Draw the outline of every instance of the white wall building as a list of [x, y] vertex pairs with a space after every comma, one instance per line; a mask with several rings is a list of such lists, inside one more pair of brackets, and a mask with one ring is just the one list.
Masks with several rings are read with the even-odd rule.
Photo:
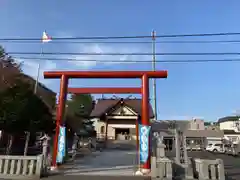
[[226, 117], [220, 118], [218, 121], [220, 129], [224, 131], [224, 138], [233, 142], [234, 143], [239, 143], [240, 141], [240, 116], [228, 116]]

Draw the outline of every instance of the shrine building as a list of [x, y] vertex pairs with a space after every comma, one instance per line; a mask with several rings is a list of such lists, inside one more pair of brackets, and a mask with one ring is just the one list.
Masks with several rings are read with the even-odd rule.
[[[103, 138], [119, 140], [136, 140], [136, 123], [138, 122], [141, 115], [141, 99], [135, 99], [125, 98], [127, 99], [119, 98], [114, 99], [101, 99], [97, 100], [95, 107], [92, 112], [91, 115], [94, 121], [95, 130], [98, 138]], [[154, 113], [150, 104], [149, 111], [150, 120], [154, 118]]]

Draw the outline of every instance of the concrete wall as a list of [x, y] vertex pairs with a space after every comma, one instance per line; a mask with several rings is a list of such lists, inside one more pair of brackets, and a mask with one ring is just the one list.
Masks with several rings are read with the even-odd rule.
[[[220, 123], [219, 127], [220, 125], [220, 130], [233, 130], [237, 132], [240, 132], [238, 128], [236, 123], [238, 123], [235, 121], [229, 121], [225, 122]], [[240, 123], [240, 121], [238, 121], [239, 125]]]
[[[108, 139], [115, 139], [115, 129], [118, 128], [127, 128], [131, 129], [130, 132], [133, 132], [132, 138], [135, 139], [136, 139], [136, 136], [134, 132], [132, 131], [136, 131], [136, 127], [135, 120], [133, 119], [116, 119], [112, 120], [113, 119], [109, 120], [108, 119], [107, 132]], [[95, 119], [93, 124], [96, 132], [99, 138], [101, 137], [105, 137], [106, 133], [106, 122], [102, 120], [98, 119]]]
[[189, 123], [189, 128], [187, 129], [192, 130], [204, 130], [205, 128], [204, 124], [204, 120], [198, 119], [192, 119], [194, 120], [190, 120]]

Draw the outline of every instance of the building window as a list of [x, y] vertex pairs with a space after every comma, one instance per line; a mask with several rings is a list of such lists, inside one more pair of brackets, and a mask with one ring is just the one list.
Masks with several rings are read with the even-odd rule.
[[199, 124], [197, 124], [197, 129], [199, 129]]
[[103, 133], [104, 133], [104, 131], [105, 127], [103, 126], [101, 126], [100, 132]]

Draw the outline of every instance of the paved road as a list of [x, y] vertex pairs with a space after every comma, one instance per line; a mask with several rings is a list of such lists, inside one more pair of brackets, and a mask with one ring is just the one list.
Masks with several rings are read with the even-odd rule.
[[81, 180], [89, 179], [94, 180], [122, 180], [123, 176], [125, 180], [145, 180], [152, 179], [149, 177], [137, 176], [133, 176], [137, 168], [136, 163], [137, 156], [135, 150], [130, 151], [122, 150], [105, 150], [107, 151], [93, 153], [93, 155], [88, 156], [75, 161], [74, 163], [66, 167], [63, 174], [49, 177], [42, 179], [55, 180], [65, 180], [69, 179], [73, 180], [77, 180], [81, 177]]
[[136, 158], [137, 159], [136, 151], [113, 150], [110, 150], [106, 151], [93, 153], [91, 156], [84, 158], [80, 160], [76, 160], [75, 163], [66, 170], [64, 174], [67, 175], [120, 175], [129, 176], [133, 175], [137, 168], [136, 164], [137, 164]]
[[[96, 179], [101, 180], [101, 178], [107, 180], [117, 180], [124, 176], [124, 179], [138, 180], [149, 179], [149, 177], [132, 176], [136, 169], [136, 155], [134, 151], [110, 150], [112, 151], [107, 151], [99, 153], [95, 153], [92, 157], [83, 158], [77, 161], [66, 169], [65, 173], [59, 176], [53, 176], [46, 179], [53, 180], [66, 180], [70, 178], [73, 180], [81, 178], [83, 180], [88, 178], [93, 180]], [[188, 152], [189, 157], [205, 158], [210, 159], [216, 159], [218, 158], [223, 159], [225, 168], [226, 176], [226, 180], [240, 180], [240, 157], [235, 157], [222, 154], [215, 154], [207, 152]], [[175, 153], [167, 153], [168, 157], [173, 157]]]
[[[62, 176], [58, 175], [60, 176], [54, 176], [46, 178], [42, 178], [48, 180], [123, 180], [123, 176], [107, 176], [101, 175], [103, 176], [95, 175], [68, 175]], [[151, 177], [135, 176], [124, 176], [124, 180], [151, 180]]]

